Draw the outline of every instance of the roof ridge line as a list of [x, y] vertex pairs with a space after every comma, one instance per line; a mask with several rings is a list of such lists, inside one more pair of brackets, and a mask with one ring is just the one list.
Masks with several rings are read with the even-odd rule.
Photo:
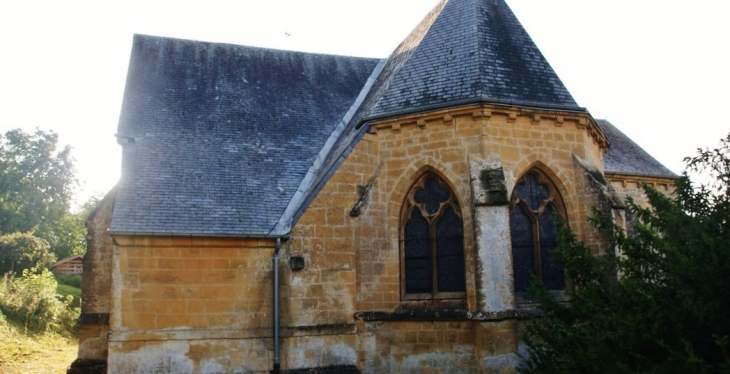
[[293, 226], [293, 219], [303, 203], [307, 200], [306, 198], [318, 172], [324, 165], [325, 161], [340, 137], [365, 100], [388, 60], [383, 58], [376, 66], [355, 100], [328, 138], [320, 151], [315, 157], [311, 165], [290, 201], [279, 220], [269, 234], [280, 235], [284, 235], [288, 234]]
[[387, 93], [391, 84], [397, 77], [408, 63], [420, 46], [436, 20], [451, 0], [440, 0], [427, 14], [409, 33], [385, 60], [387, 65], [391, 64], [395, 65], [390, 76], [384, 76], [382, 82], [377, 81], [374, 83], [382, 83], [383, 87], [380, 88], [380, 92], [373, 98], [373, 102], [368, 110], [368, 113], [364, 113], [363, 118], [367, 118], [370, 114], [378, 105], [382, 99], [384, 94]]

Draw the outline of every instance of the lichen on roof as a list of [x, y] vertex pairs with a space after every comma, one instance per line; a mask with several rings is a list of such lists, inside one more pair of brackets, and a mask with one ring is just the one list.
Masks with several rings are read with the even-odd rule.
[[354, 101], [379, 60], [373, 59], [325, 55], [137, 35], [134, 41], [118, 134], [128, 140], [123, 151], [122, 176], [110, 231], [132, 233], [232, 235], [268, 235], [277, 222], [318, 152]]

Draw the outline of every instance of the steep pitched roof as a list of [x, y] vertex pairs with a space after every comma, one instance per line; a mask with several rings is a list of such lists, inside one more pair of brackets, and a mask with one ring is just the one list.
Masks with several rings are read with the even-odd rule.
[[500, 0], [441, 0], [374, 73], [377, 78], [366, 86], [367, 94], [354, 115], [317, 173], [294, 218], [300, 215], [329, 177], [360, 139], [367, 127], [361, 125], [373, 119], [442, 107], [479, 102], [586, 111], [579, 107], [504, 1]]
[[[514, 16], [503, 0], [442, 0], [387, 60], [334, 56], [135, 35], [118, 135], [124, 147], [122, 171], [110, 231], [114, 233], [186, 235], [264, 236], [286, 234], [363, 135], [369, 121], [405, 113], [479, 102], [581, 111]], [[612, 171], [611, 157], [627, 157], [623, 153], [638, 155], [639, 148], [619, 145], [610, 151], [606, 171]], [[642, 159], [639, 172], [656, 173], [659, 168]], [[633, 159], [622, 159], [614, 169], [624, 171]]]
[[120, 142], [124, 143], [122, 173], [110, 231], [120, 233], [238, 235], [263, 236], [272, 231], [325, 143], [352, 105], [379, 60], [325, 55], [136, 35], [134, 41], [118, 134]]
[[604, 171], [607, 173], [614, 173], [632, 175], [638, 175], [650, 177], [668, 178], [672, 179], [678, 176], [668, 169], [644, 150], [608, 121], [599, 119], [596, 122], [606, 135], [611, 143], [611, 147], [608, 150], [604, 158]]
[[372, 109], [366, 114], [368, 118], [478, 101], [550, 108], [555, 107], [584, 111], [577, 104], [504, 1], [500, 0], [442, 0], [391, 56], [376, 87], [381, 91], [373, 98]]

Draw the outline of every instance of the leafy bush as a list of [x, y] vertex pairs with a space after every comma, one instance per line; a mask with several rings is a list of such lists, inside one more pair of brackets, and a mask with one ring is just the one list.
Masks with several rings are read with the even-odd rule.
[[23, 325], [26, 330], [37, 332], [50, 331], [67, 334], [73, 334], [76, 328], [77, 320], [80, 314], [80, 309], [70, 306], [74, 297], [68, 296], [64, 298], [56, 294], [57, 283], [50, 271], [43, 269], [39, 272], [35, 269], [24, 270], [21, 278], [15, 278], [7, 273], [0, 283], [0, 310], [10, 320]]
[[70, 305], [73, 307], [81, 307], [81, 302], [82, 292], [80, 288], [79, 288], [59, 283], [56, 290], [57, 295], [62, 296], [60, 297], [65, 298], [70, 295], [73, 299]]
[[[553, 253], [564, 267], [575, 288], [567, 302], [559, 302], [542, 287], [535, 285], [533, 290], [538, 296], [542, 317], [529, 322], [523, 338], [528, 347], [529, 355], [521, 372], [529, 373], [730, 373], [730, 235], [730, 135], [719, 148], [700, 150], [697, 157], [685, 159], [689, 169], [677, 182], [675, 195], [670, 197], [645, 186], [651, 207], [647, 208], [628, 201], [629, 212], [638, 219], [635, 232], [630, 235], [616, 225], [608, 214], [595, 211], [596, 217], [591, 221], [606, 237], [608, 248], [617, 248], [620, 256], [608, 252], [598, 257], [568, 229], [561, 229], [560, 248]], [[711, 181], [695, 186], [687, 176], [689, 172], [701, 173]]]
[[56, 275], [55, 277], [58, 283], [67, 285], [72, 286], [76, 288], [81, 288], [82, 282], [82, 276], [78, 274], [59, 274], [61, 275]]

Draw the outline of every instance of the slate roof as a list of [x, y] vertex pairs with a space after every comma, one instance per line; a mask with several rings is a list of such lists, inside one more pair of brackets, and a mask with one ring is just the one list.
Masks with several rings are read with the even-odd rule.
[[379, 97], [367, 117], [378, 117], [396, 113], [423, 110], [434, 107], [451, 106], [460, 103], [479, 101], [548, 108], [553, 107], [583, 111], [577, 104], [514, 15], [504, 0], [442, 0], [390, 58], [383, 84], [388, 87]]
[[[110, 231], [117, 234], [245, 236], [278, 236], [286, 234], [368, 129], [368, 123], [374, 119], [439, 108], [480, 102], [582, 112], [556, 75], [503, 0], [442, 0], [386, 60], [335, 56], [135, 35], [117, 137], [123, 148], [122, 176], [119, 182]], [[606, 171], [658, 175], [674, 175], [607, 122], [603, 127], [613, 145], [606, 158]]]
[[134, 41], [118, 132], [119, 142], [124, 143], [122, 173], [110, 231], [117, 233], [239, 235], [265, 236], [271, 232], [330, 135], [351, 107], [379, 60], [285, 51], [137, 35]]
[[598, 119], [596, 122], [603, 131], [609, 140], [611, 145], [604, 158], [604, 173], [613, 173], [675, 179], [679, 177], [655, 159], [643, 149], [607, 120]]
[[316, 175], [313, 183], [294, 217], [294, 222], [363, 135], [370, 120], [441, 107], [479, 102], [584, 111], [574, 100], [507, 5], [503, 0], [441, 0], [372, 75], [377, 77], [367, 89], [367, 94]]

